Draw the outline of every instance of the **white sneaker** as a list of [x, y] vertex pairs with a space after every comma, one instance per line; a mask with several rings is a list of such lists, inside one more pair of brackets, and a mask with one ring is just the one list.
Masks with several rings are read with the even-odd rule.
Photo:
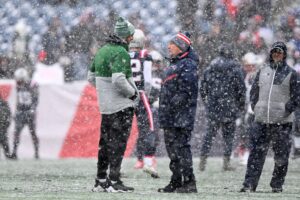
[[144, 172], [151, 175], [152, 178], [159, 178], [159, 177], [158, 173], [154, 167], [145, 165], [143, 169]]

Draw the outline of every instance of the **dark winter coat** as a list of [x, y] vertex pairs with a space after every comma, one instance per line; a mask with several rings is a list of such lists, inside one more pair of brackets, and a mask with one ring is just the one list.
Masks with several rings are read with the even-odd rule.
[[226, 54], [221, 53], [219, 57], [215, 58], [211, 63], [209, 67], [204, 71], [204, 75], [201, 81], [200, 92], [201, 97], [204, 103], [207, 113], [207, 117], [211, 120], [215, 120], [221, 122], [231, 122], [239, 117], [244, 110], [246, 90], [243, 73], [239, 63], [233, 59], [233, 55], [224, 53]]
[[17, 84], [17, 104], [16, 115], [26, 116], [28, 114], [35, 114], [36, 112], [37, 107], [39, 98], [39, 89], [37, 84], [33, 83], [30, 81], [26, 82], [24, 82]]
[[160, 94], [159, 111], [159, 119], [161, 128], [165, 128], [176, 127], [185, 128], [191, 130], [193, 129], [194, 123], [197, 104], [198, 86], [198, 82], [197, 67], [199, 60], [196, 54], [195, 54], [192, 49], [170, 60], [170, 64], [164, 71], [162, 81], [162, 85]]
[[[291, 73], [290, 82], [290, 97], [289, 101], [285, 104], [285, 110], [286, 110], [288, 114], [293, 113], [299, 105], [300, 99], [300, 81], [299, 76], [296, 71], [287, 65], [286, 61], [287, 51], [286, 47], [284, 43], [278, 42], [272, 45], [271, 51], [276, 46], [280, 46], [284, 51], [284, 58], [283, 62], [278, 63], [274, 63], [273, 59], [272, 61], [271, 52], [269, 61], [270, 62], [265, 65], [269, 65], [273, 70], [277, 69], [274, 76], [273, 85], [281, 85], [287, 76]], [[251, 106], [253, 110], [259, 99], [259, 83], [260, 71], [259, 71], [256, 76], [253, 84], [250, 93]]]

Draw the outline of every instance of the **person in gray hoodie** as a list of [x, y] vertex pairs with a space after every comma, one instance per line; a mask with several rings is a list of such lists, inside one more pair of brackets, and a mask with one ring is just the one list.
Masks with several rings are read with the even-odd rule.
[[132, 40], [135, 29], [133, 25], [126, 20], [120, 17], [115, 24], [114, 35], [109, 36], [107, 40], [107, 44], [98, 50], [91, 65], [88, 79], [92, 84], [96, 86], [100, 111], [102, 116], [101, 127], [101, 137], [99, 143], [97, 170], [97, 175], [94, 187], [92, 191], [96, 192], [100, 191], [113, 192], [131, 192], [135, 188], [125, 186], [120, 179], [120, 169], [130, 132], [134, 112], [134, 108], [139, 99], [138, 90], [133, 80], [130, 62], [130, 57], [128, 53], [128, 45]]
[[269, 147], [270, 145], [274, 153], [274, 168], [270, 185], [274, 193], [283, 192], [283, 186], [288, 169], [289, 154], [291, 147], [291, 142], [292, 124], [294, 116], [294, 112], [299, 105], [300, 99], [300, 81], [299, 76], [294, 69], [290, 68], [286, 63], [287, 51], [286, 45], [282, 42], [276, 42], [271, 46], [269, 62], [264, 65], [257, 74], [250, 92], [251, 107], [254, 111], [255, 117], [253, 131], [250, 137], [250, 153], [244, 182], [240, 192], [255, 192], [258, 184]]

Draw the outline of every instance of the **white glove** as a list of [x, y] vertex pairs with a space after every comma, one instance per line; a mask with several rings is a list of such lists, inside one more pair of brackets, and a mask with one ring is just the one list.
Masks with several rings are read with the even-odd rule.
[[159, 106], [159, 100], [158, 100], [154, 102], [153, 102], [152, 106], [155, 108], [158, 108]]

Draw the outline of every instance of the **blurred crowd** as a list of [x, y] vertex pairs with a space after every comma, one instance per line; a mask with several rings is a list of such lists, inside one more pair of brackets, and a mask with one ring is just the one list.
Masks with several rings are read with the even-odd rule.
[[[288, 64], [299, 69], [300, 47], [300, 12], [295, 3], [293, 4], [288, 1], [285, 4], [286, 9], [282, 9], [282, 12], [274, 12], [276, 6], [281, 6], [269, 0], [258, 1], [252, 0], [241, 0], [237, 1], [223, 0], [216, 0], [199, 3], [199, 11], [195, 17], [196, 25], [194, 30], [188, 30], [192, 35], [196, 36], [193, 45], [200, 57], [200, 71], [206, 68], [212, 59], [216, 57], [218, 48], [223, 43], [232, 43], [236, 56], [239, 61], [243, 61], [243, 56], [250, 52], [255, 55], [255, 65], [261, 65], [265, 60], [267, 56], [268, 48], [273, 42], [279, 40], [288, 43]], [[105, 42], [105, 37], [111, 33], [112, 25], [119, 12], [112, 9], [105, 20], [96, 17], [94, 8], [90, 7], [88, 8], [82, 8], [82, 12], [72, 27], [65, 27], [60, 16], [53, 15], [49, 20], [46, 26], [47, 31], [41, 31], [40, 38], [40, 44], [33, 51], [30, 45], [37, 35], [32, 35], [28, 23], [28, 19], [21, 18], [16, 21], [13, 32], [13, 37], [9, 44], [12, 48], [8, 51], [2, 51], [0, 58], [0, 78], [5, 79], [11, 79], [15, 70], [24, 66], [29, 71], [31, 76], [41, 67], [56, 65], [56, 73], [58, 68], [63, 71], [63, 77], [60, 73], [58, 82], [65, 82], [79, 80], [85, 80], [90, 62], [96, 51]], [[152, 33], [142, 20], [140, 12], [133, 12], [127, 17], [136, 27], [144, 31], [148, 37], [145, 48], [158, 50], [164, 55], [166, 54], [165, 49], [162, 44], [160, 49], [154, 47]], [[64, 1], [51, 1], [50, 5], [55, 9], [58, 4], [64, 3]], [[180, 23], [180, 16], [177, 16], [178, 25]], [[76, 1], [70, 3], [76, 5]]]
[[[204, 10], [203, 17], [199, 19], [199, 33], [200, 33], [194, 46], [198, 47], [202, 61], [203, 68], [207, 67], [211, 60], [217, 56], [218, 47], [223, 43], [232, 44], [237, 59], [242, 62], [245, 55], [250, 52], [255, 54], [255, 64], [259, 66], [267, 59], [270, 45], [276, 41], [282, 41], [288, 44], [288, 52], [289, 56], [288, 61], [288, 65], [297, 67], [299, 50], [298, 46], [300, 21], [299, 20], [299, 10], [296, 3], [293, 4], [288, 1], [282, 3], [284, 5], [276, 4], [277, 1], [264, 0], [260, 1], [251, 0], [229, 1], [225, 0], [218, 3], [218, 1], [208, 1], [204, 6]], [[275, 12], [278, 6], [283, 6], [280, 11]]]

